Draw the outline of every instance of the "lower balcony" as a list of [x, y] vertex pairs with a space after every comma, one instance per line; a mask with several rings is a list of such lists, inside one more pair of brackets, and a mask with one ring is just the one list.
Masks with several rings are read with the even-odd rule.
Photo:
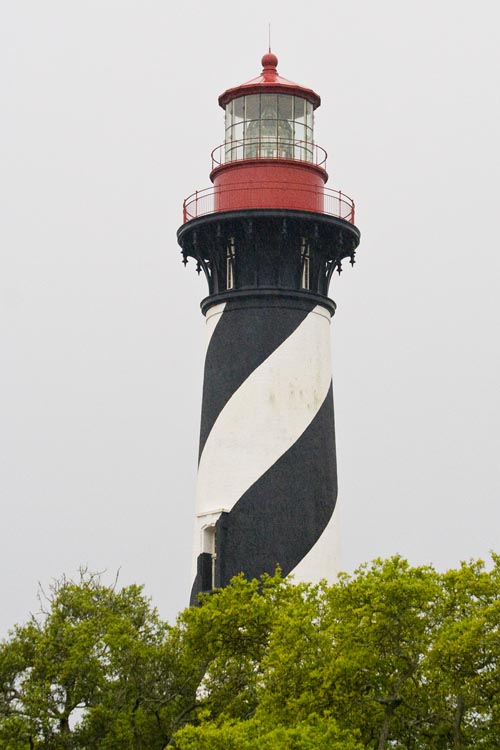
[[307, 211], [336, 217], [353, 224], [355, 223], [355, 205], [352, 199], [340, 191], [331, 189], [321, 185], [307, 185], [297, 182], [282, 182], [259, 181], [250, 183], [241, 183], [225, 185], [216, 185], [194, 193], [185, 199], [183, 206], [183, 222], [218, 212], [252, 209], [285, 209]]

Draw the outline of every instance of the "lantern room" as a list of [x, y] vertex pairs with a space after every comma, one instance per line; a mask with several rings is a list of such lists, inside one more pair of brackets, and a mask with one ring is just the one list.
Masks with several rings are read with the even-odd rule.
[[251, 158], [272, 158], [295, 159], [312, 163], [314, 154], [313, 121], [313, 104], [302, 97], [289, 94], [267, 93], [258, 93], [241, 96], [230, 101], [225, 108], [225, 162]]
[[313, 127], [314, 110], [320, 103], [320, 97], [312, 90], [303, 88], [279, 75], [277, 71], [278, 58], [270, 52], [262, 57], [263, 70], [260, 76], [240, 86], [226, 91], [219, 99], [219, 105], [225, 109], [225, 145], [224, 151], [225, 163], [244, 159], [267, 158], [289, 159], [310, 162], [315, 162]]
[[225, 112], [225, 141], [212, 154], [212, 169], [211, 178], [214, 185], [214, 208], [218, 211], [257, 207], [254, 201], [276, 207], [319, 211], [323, 211], [323, 189], [328, 176], [325, 170], [326, 152], [314, 144], [314, 109], [320, 105], [320, 98], [314, 91], [300, 86], [280, 76], [277, 70], [277, 57], [271, 51], [262, 58], [263, 69], [259, 77], [224, 92], [219, 98], [219, 103]]

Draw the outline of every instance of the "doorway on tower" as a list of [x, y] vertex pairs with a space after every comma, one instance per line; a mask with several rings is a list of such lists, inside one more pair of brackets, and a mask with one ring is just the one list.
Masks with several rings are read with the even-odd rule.
[[202, 551], [200, 557], [201, 588], [200, 590], [205, 592], [212, 591], [214, 587], [215, 579], [216, 546], [215, 539], [215, 524], [206, 525], [202, 530]]

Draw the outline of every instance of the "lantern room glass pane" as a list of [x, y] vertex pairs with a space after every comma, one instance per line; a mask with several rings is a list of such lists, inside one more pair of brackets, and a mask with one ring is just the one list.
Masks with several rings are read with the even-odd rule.
[[277, 135], [277, 119], [269, 119], [267, 120], [262, 120], [261, 125], [261, 140], [265, 140], [271, 138], [276, 139]]
[[294, 97], [295, 100], [294, 117], [295, 122], [305, 125], [305, 110], [306, 100], [299, 97]]
[[255, 158], [259, 156], [260, 124], [260, 94], [255, 95], [250, 95], [245, 97], [245, 112], [244, 133], [243, 137], [245, 141], [244, 158]]
[[277, 120], [278, 128], [278, 137], [284, 140], [293, 140], [293, 124], [286, 120]]
[[304, 141], [305, 139], [305, 125], [295, 121], [294, 133], [294, 137], [296, 141]]
[[232, 126], [232, 140], [234, 141], [238, 141], [243, 139], [244, 135], [244, 124], [245, 123], [241, 122]]
[[279, 94], [278, 97], [278, 119], [282, 120], [293, 121], [293, 97], [289, 95], [283, 95]]
[[245, 97], [241, 97], [234, 100], [233, 103], [234, 107], [233, 112], [233, 123], [237, 124], [241, 122], [245, 119]]
[[247, 121], [261, 118], [260, 117], [260, 94], [250, 95], [245, 97], [246, 102], [246, 106], [245, 119]]
[[230, 128], [232, 124], [232, 120], [233, 102], [229, 102], [226, 106], [225, 113], [225, 122], [226, 134], [229, 127]]
[[277, 118], [277, 94], [262, 94], [261, 101], [261, 120], [273, 119], [276, 120]]
[[313, 106], [310, 102], [306, 102], [306, 126], [312, 129], [313, 129], [313, 116], [314, 118], [313, 110]]
[[255, 139], [245, 139], [244, 144], [242, 150], [243, 156], [241, 157], [247, 159], [254, 158], [258, 158], [260, 155], [260, 148], [259, 141]]
[[259, 156], [258, 149], [260, 141], [260, 120], [253, 120], [245, 123], [244, 139], [246, 147], [251, 146], [255, 149], [249, 151], [245, 150], [245, 158], [251, 158]]

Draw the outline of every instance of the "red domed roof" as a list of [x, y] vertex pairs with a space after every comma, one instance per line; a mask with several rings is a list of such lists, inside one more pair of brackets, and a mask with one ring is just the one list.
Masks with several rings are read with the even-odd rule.
[[313, 104], [314, 110], [320, 105], [321, 101], [320, 97], [311, 89], [303, 87], [279, 75], [277, 71], [278, 59], [271, 51], [262, 57], [262, 61], [263, 70], [259, 76], [247, 82], [235, 87], [226, 90], [219, 98], [219, 104], [223, 109], [232, 100], [244, 95], [262, 93], [279, 93], [299, 96], [307, 100]]

